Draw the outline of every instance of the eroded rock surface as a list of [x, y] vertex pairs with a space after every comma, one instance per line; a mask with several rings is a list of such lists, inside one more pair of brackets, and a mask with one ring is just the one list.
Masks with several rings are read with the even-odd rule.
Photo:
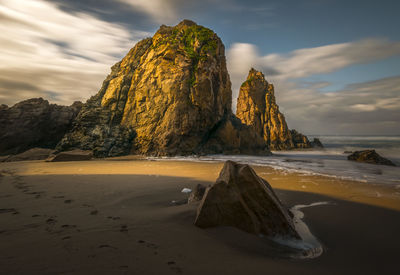
[[395, 166], [397, 166], [390, 160], [380, 156], [375, 150], [364, 150], [362, 151], [356, 151], [347, 157], [348, 159], [349, 160], [367, 163], [384, 165]]
[[216, 182], [206, 189], [204, 196], [198, 209], [196, 218], [195, 225], [204, 228], [220, 226], [231, 226], [253, 234], [261, 234], [270, 237], [286, 237], [300, 239], [288, 210], [280, 201], [267, 181], [257, 176], [253, 169], [250, 166], [236, 163], [231, 161], [227, 161], [222, 169]]
[[[232, 145], [251, 143], [243, 140], [250, 135], [241, 133], [242, 125], [236, 126], [230, 134], [241, 137], [241, 141], [225, 148], [224, 144], [218, 144], [216, 133], [229, 134], [225, 127], [231, 119], [231, 85], [226, 65], [224, 44], [214, 32], [186, 19], [175, 27], [161, 26], [154, 36], [141, 41], [118, 63], [113, 66], [111, 74], [107, 77], [98, 93], [87, 102], [75, 121], [72, 131], [65, 136], [56, 149], [63, 150], [77, 148], [94, 151], [95, 156], [110, 156], [126, 154], [163, 155], [179, 155], [198, 154], [205, 151], [209, 152], [216, 148], [217, 152], [232, 151], [245, 151], [249, 148], [231, 148]], [[253, 141], [252, 148], [266, 148], [262, 143], [255, 147]], [[214, 137], [213, 142], [209, 142], [210, 137]]]
[[310, 148], [311, 144], [306, 137], [294, 130], [289, 130], [284, 116], [279, 110], [275, 97], [274, 86], [266, 81], [264, 75], [260, 72], [252, 68], [249, 72], [247, 79], [241, 86], [237, 103], [236, 116], [240, 119], [242, 123], [249, 126], [264, 139], [265, 143], [273, 150], [284, 150], [298, 148]]
[[0, 106], [0, 155], [17, 154], [23, 152], [31, 148], [37, 147], [46, 148], [54, 148], [64, 135], [70, 129], [72, 122], [82, 107], [82, 103], [76, 102], [70, 106], [61, 106], [54, 104], [49, 104], [48, 101], [41, 98], [35, 98], [22, 101], [10, 107], [3, 105]]
[[190, 194], [188, 199], [188, 203], [192, 203], [196, 202], [201, 201], [204, 195], [206, 188], [206, 186], [201, 184], [197, 184], [193, 191]]
[[9, 162], [21, 161], [34, 160], [44, 160], [48, 158], [54, 151], [53, 149], [41, 148], [32, 148], [22, 153], [15, 155], [10, 156], [6, 159], [2, 161]]

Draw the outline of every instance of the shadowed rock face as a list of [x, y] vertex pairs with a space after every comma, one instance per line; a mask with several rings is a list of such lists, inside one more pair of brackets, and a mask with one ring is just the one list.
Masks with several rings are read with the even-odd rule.
[[[185, 19], [175, 27], [161, 26], [152, 38], [145, 39], [136, 44], [123, 59], [112, 67], [112, 72], [106, 79], [97, 95], [88, 100], [75, 121], [72, 129], [58, 145], [57, 150], [68, 150], [72, 148], [79, 148], [85, 150], [93, 150], [95, 156], [113, 156], [131, 153], [149, 155], [179, 155], [198, 154], [205, 151], [219, 153], [235, 150], [240, 152], [249, 149], [234, 147], [251, 141], [244, 141], [249, 135], [240, 133], [248, 129], [242, 125], [236, 126], [229, 134], [225, 127], [232, 120], [231, 105], [231, 85], [226, 67], [224, 44], [214, 32]], [[216, 134], [240, 136], [241, 142], [233, 144], [217, 144], [219, 140]], [[260, 143], [255, 146], [253, 141], [252, 148], [265, 150], [265, 144]], [[208, 140], [214, 138], [210, 144]]]
[[306, 136], [303, 135], [294, 130], [289, 130], [284, 115], [279, 111], [279, 107], [276, 103], [274, 92], [274, 86], [266, 81], [264, 75], [260, 72], [252, 68], [249, 72], [247, 79], [241, 86], [237, 103], [236, 115], [244, 124], [248, 125], [263, 138], [271, 150], [281, 150], [299, 148], [310, 148], [311, 145]]
[[207, 188], [202, 200], [197, 211], [195, 225], [204, 228], [220, 226], [231, 226], [253, 234], [261, 234], [270, 237], [287, 237], [300, 239], [300, 237], [295, 229], [292, 219], [288, 211], [281, 203], [268, 182], [257, 176], [253, 169], [249, 166], [235, 163], [231, 161], [227, 161], [222, 169], [218, 178], [214, 184]]
[[54, 151], [53, 149], [39, 148], [33, 148], [21, 153], [16, 155], [10, 156], [2, 161], [9, 162], [21, 161], [34, 160], [43, 160], [48, 158]]
[[11, 154], [17, 154], [34, 147], [49, 148], [54, 148], [71, 126], [74, 118], [75, 118], [82, 106], [82, 103], [76, 102], [70, 106], [61, 106], [54, 104], [49, 104], [48, 101], [41, 98], [35, 98], [22, 101], [11, 107], [4, 105], [0, 106], [0, 155]]
[[382, 157], [374, 150], [365, 150], [361, 151], [356, 151], [352, 153], [352, 154], [348, 156], [348, 160], [356, 161], [361, 162], [374, 164], [387, 165], [392, 166], [396, 166], [393, 162], [388, 159]]

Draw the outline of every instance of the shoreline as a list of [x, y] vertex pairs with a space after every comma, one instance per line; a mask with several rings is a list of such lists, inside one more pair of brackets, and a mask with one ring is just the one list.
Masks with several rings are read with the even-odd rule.
[[301, 209], [305, 216], [302, 220], [324, 247], [324, 253], [318, 258], [302, 260], [289, 259], [278, 255], [276, 250], [266, 240], [230, 227], [220, 227], [203, 230], [193, 225], [198, 204], [172, 205], [172, 200], [182, 200], [188, 196], [180, 192], [184, 188], [194, 188], [198, 183], [207, 184], [215, 182], [224, 162], [207, 163], [176, 161], [126, 160], [93, 160], [78, 162], [57, 162], [29, 161], [0, 164], [0, 251], [0, 268], [7, 274], [47, 274], [62, 273], [85, 274], [92, 273], [109, 274], [261, 274], [266, 270], [281, 274], [353, 274], [357, 273], [374, 274], [381, 272], [389, 274], [398, 268], [397, 251], [400, 244], [400, 196], [391, 194], [389, 189], [365, 184], [323, 177], [285, 173], [266, 167], [254, 166], [255, 172], [269, 182], [282, 202], [289, 208], [296, 206], [312, 206]]
[[[147, 159], [140, 156], [128, 156], [126, 157], [109, 158], [80, 162], [60, 162], [52, 163], [41, 161], [28, 161], [3, 163], [0, 167], [9, 167], [11, 169], [16, 169], [22, 175], [48, 175], [52, 174], [79, 175], [86, 175], [90, 174], [107, 175], [119, 174], [123, 175], [136, 174], [155, 176], [180, 176], [213, 183], [218, 176], [224, 162], [219, 160], [211, 161], [191, 161], [167, 159]], [[334, 176], [322, 175], [316, 175], [305, 173], [287, 171], [268, 166], [255, 164], [251, 165], [258, 175], [266, 179], [274, 189], [278, 188], [283, 190], [308, 192], [323, 195], [327, 195], [338, 199], [378, 206], [400, 211], [400, 189], [398, 185], [390, 185], [371, 183], [366, 183], [362, 181], [343, 179]], [[196, 169], [196, 173], [191, 173], [192, 169]], [[86, 163], [94, 164], [86, 167]], [[23, 163], [26, 165], [19, 167]], [[286, 184], [286, 181], [292, 184]], [[43, 169], [48, 169], [43, 172]]]

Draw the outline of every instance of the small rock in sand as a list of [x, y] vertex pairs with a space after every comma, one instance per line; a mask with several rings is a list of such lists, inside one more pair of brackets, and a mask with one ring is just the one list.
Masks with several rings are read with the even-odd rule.
[[61, 152], [47, 159], [48, 162], [52, 162], [71, 161], [83, 161], [92, 159], [93, 155], [92, 151], [77, 150], [73, 150], [71, 151], [67, 151]]

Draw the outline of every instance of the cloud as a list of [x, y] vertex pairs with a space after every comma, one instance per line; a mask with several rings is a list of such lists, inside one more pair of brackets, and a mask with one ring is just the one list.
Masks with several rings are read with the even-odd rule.
[[116, 0], [128, 5], [135, 10], [148, 14], [154, 20], [159, 23], [170, 23], [176, 21], [179, 17], [178, 11], [180, 4], [184, 4], [184, 1], [176, 0], [154, 0], [148, 1], [150, 0]]
[[264, 72], [268, 81], [274, 83], [276, 92], [277, 101], [286, 117], [290, 127], [296, 128], [307, 133], [347, 134], [356, 133], [372, 134], [376, 131], [388, 134], [400, 133], [400, 76], [349, 85], [341, 90], [327, 93], [320, 90], [323, 88], [329, 86], [330, 82], [305, 82], [298, 79], [318, 74], [330, 73], [355, 64], [365, 64], [400, 54], [400, 43], [381, 39], [368, 39], [355, 42], [336, 44], [326, 46], [296, 50], [288, 54], [273, 54], [261, 56], [254, 45], [245, 43], [236, 43], [227, 51], [228, 67], [231, 77], [234, 102], [235, 107], [240, 84], [246, 79], [250, 67], [254, 67]]
[[[193, 17], [202, 18], [211, 12], [217, 11], [220, 15], [224, 13], [241, 15], [244, 13], [249, 13], [258, 18], [264, 18], [273, 14], [273, 8], [268, 4], [267, 6], [263, 3], [257, 5], [248, 3], [244, 4], [237, 0], [204, 0], [200, 1], [196, 0], [117, 0], [117, 1], [126, 5], [135, 11], [147, 14], [152, 20], [160, 24], [173, 24], [183, 19], [189, 19]], [[247, 23], [243, 28], [251, 30], [274, 26], [274, 23], [262, 23], [258, 22], [257, 24]]]
[[112, 65], [120, 59], [122, 53], [126, 53], [135, 43], [138, 39], [150, 35], [141, 31], [129, 31], [121, 25], [104, 21], [85, 13], [68, 13], [60, 9], [56, 4], [41, 0], [0, 0], [0, 99], [0, 103], [11, 104], [23, 99], [40, 96], [50, 96], [50, 100], [62, 104], [68, 104], [77, 99], [83, 100], [96, 93]]

